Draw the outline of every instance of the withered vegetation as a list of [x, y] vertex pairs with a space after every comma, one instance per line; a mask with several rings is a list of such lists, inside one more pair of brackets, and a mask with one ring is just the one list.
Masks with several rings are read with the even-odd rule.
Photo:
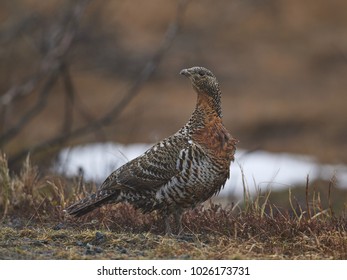
[[328, 186], [327, 208], [323, 208], [320, 194], [312, 192], [308, 181], [306, 187], [306, 199], [302, 206], [291, 191], [288, 196], [290, 209], [279, 208], [273, 201], [271, 193], [259, 194], [251, 198], [246, 188], [243, 201], [225, 206], [211, 202], [186, 212], [183, 217], [184, 232], [183, 236], [165, 236], [162, 220], [156, 213], [143, 214], [126, 204], [110, 205], [96, 210], [84, 217], [77, 219], [67, 217], [63, 210], [66, 206], [83, 197], [89, 192], [96, 188], [96, 184], [83, 182], [82, 178], [69, 179], [56, 175], [41, 176], [36, 167], [31, 165], [29, 158], [25, 159], [20, 173], [16, 175], [10, 173], [5, 155], [0, 156], [0, 208], [2, 220], [0, 227], [0, 259], [343, 259], [347, 258], [346, 212], [344, 208], [338, 214], [334, 213], [331, 193], [335, 187], [333, 179]]

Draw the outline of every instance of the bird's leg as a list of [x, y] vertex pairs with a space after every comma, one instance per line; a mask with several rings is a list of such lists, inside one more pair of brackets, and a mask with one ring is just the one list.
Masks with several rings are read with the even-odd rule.
[[165, 235], [169, 236], [172, 235], [172, 232], [170, 224], [170, 216], [169, 214], [165, 214], [164, 218], [165, 228]]
[[[182, 222], [182, 212], [183, 212], [181, 208], [179, 208], [175, 210], [173, 214], [174, 216], [175, 222], [178, 230], [178, 234], [176, 235], [180, 236], [183, 231]], [[169, 236], [173, 236], [172, 231], [170, 224], [170, 213], [165, 213], [164, 217], [165, 227], [165, 235]]]
[[168, 215], [165, 219], [165, 235], [167, 236], [171, 236], [172, 234], [172, 232], [169, 220], [169, 216]]
[[182, 222], [182, 212], [183, 212], [181, 208], [178, 208], [174, 213], [175, 222], [178, 229], [178, 236], [180, 236], [181, 235], [183, 231]]

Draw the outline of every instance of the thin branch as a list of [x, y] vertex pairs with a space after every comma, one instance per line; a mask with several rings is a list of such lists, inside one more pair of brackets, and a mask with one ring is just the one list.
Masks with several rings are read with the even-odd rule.
[[45, 83], [37, 101], [35, 105], [31, 108], [22, 116], [18, 122], [4, 132], [0, 138], [0, 146], [2, 146], [12, 139], [36, 116], [44, 109], [47, 103], [47, 98], [58, 77], [60, 74], [62, 65], [64, 64], [64, 60], [71, 46], [77, 31], [79, 21], [86, 6], [89, 2], [89, 0], [84, 0], [78, 2], [72, 9], [70, 21], [63, 22], [61, 25], [58, 25], [58, 32], [55, 34], [60, 34], [60, 36], [50, 37], [48, 42], [50, 47], [40, 65], [40, 69], [37, 75], [22, 86], [18, 87], [14, 87], [11, 89], [0, 98], [0, 106], [8, 106], [12, 101], [20, 96], [26, 95], [30, 92], [32, 92], [36, 85], [43, 76], [49, 76]]
[[[79, 98], [75, 87], [69, 70], [69, 66], [64, 62], [61, 72], [61, 76], [62, 76], [65, 89], [65, 111], [63, 124], [62, 129], [62, 133], [65, 134], [71, 132], [73, 123], [73, 113], [74, 107], [78, 114], [83, 118], [86, 123], [90, 123], [94, 121], [94, 119], [87, 110], [83, 107], [82, 102]], [[99, 126], [99, 130], [94, 131], [96, 139], [101, 139], [100, 142], [106, 138], [101, 128]]]
[[[86, 7], [90, 0], [80, 0], [75, 6], [67, 10], [64, 17], [55, 25], [50, 28], [44, 41], [43, 44], [49, 46], [40, 64], [38, 72], [34, 77], [25, 82], [21, 85], [16, 85], [12, 87], [0, 97], [0, 107], [6, 106], [12, 102], [17, 98], [30, 94], [39, 82], [47, 73], [51, 72], [55, 65], [54, 61], [59, 61], [66, 53], [68, 51], [74, 37], [78, 28], [79, 22]], [[36, 20], [34, 16], [32, 20]], [[51, 35], [51, 33], [56, 35]]]
[[44, 71], [38, 71], [40, 72], [36, 74], [36, 76], [23, 83], [22, 85], [17, 85], [12, 87], [0, 97], [0, 108], [5, 107], [9, 105], [15, 100], [20, 97], [26, 96], [27, 95], [32, 92], [37, 85], [40, 79], [43, 77]]
[[9, 164], [11, 165], [20, 160], [29, 153], [34, 154], [49, 148], [59, 145], [61, 145], [69, 140], [82, 136], [100, 128], [102, 126], [106, 126], [119, 116], [130, 102], [138, 95], [143, 84], [151, 77], [161, 61], [171, 46], [179, 30], [188, 1], [183, 0], [178, 3], [175, 19], [170, 24], [166, 31], [163, 39], [158, 49], [150, 60], [146, 64], [139, 76], [139, 77], [129, 89], [128, 91], [116, 106], [115, 106], [107, 113], [102, 117], [86, 125], [80, 127], [72, 131], [45, 141], [34, 146], [29, 149], [25, 149], [16, 154], [10, 159]]
[[18, 122], [4, 133], [0, 138], [0, 146], [4, 145], [6, 143], [16, 136], [28, 122], [29, 122], [42, 111], [45, 107], [47, 103], [47, 99], [51, 90], [55, 83], [59, 75], [55, 72], [53, 72], [49, 77], [40, 93], [37, 101], [35, 105], [25, 113], [22, 116]]
[[71, 79], [68, 65], [66, 63], [62, 65], [61, 72], [61, 77], [62, 75], [65, 91], [65, 104], [64, 109], [65, 109], [63, 122], [62, 127], [62, 133], [66, 133], [70, 132], [73, 124], [73, 108], [75, 99], [74, 97], [75, 93], [75, 89], [73, 83]]

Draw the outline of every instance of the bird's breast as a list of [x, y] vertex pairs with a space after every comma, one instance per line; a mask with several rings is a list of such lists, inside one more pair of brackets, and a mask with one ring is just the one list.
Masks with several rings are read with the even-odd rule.
[[233, 138], [224, 126], [219, 118], [215, 118], [207, 122], [205, 126], [197, 131], [193, 136], [193, 140], [200, 144], [212, 157], [221, 160], [225, 161], [229, 164], [234, 158], [234, 154], [236, 149], [236, 142], [238, 141]]

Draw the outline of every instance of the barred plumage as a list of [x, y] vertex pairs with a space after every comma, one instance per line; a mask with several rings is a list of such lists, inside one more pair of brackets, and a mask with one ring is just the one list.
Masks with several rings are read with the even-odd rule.
[[67, 208], [67, 213], [76, 216], [81, 216], [102, 205], [108, 203], [128, 202], [145, 212], [157, 210], [164, 216], [166, 225], [166, 232], [171, 234], [171, 230], [168, 219], [170, 215], [174, 214], [180, 233], [182, 229], [181, 222], [181, 215], [184, 209], [191, 208], [208, 199], [220, 191], [229, 176], [230, 163], [234, 160], [237, 140], [233, 139], [222, 123], [221, 100], [221, 92], [216, 78], [208, 69], [201, 67], [193, 67], [179, 72], [190, 79], [197, 94], [197, 102], [195, 110], [186, 125], [173, 135], [159, 142], [140, 156], [122, 166], [109, 175], [97, 192]]

